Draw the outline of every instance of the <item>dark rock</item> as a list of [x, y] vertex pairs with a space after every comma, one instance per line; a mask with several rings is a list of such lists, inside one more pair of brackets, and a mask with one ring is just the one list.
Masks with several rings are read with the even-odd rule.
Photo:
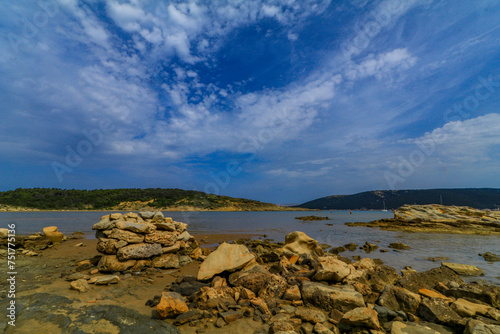
[[149, 299], [146, 303], [145, 305], [147, 306], [154, 307], [158, 305], [159, 304], [161, 299], [161, 295], [155, 295], [153, 299]]
[[466, 322], [455, 312], [449, 307], [445, 301], [438, 299], [424, 299], [420, 304], [418, 311], [418, 315], [424, 319], [431, 322], [441, 324], [448, 325], [452, 327], [459, 328], [463, 328]]
[[346, 248], [341, 246], [339, 247], [335, 247], [329, 250], [330, 253], [334, 254], [338, 254], [342, 252], [345, 252], [346, 250]]
[[240, 311], [230, 310], [225, 312], [220, 312], [219, 315], [223, 318], [226, 323], [230, 323], [235, 321], [243, 317], [243, 311], [239, 310]]
[[444, 291], [444, 294], [449, 297], [462, 298], [470, 298], [487, 304], [500, 309], [500, 287], [491, 285], [492, 286], [486, 286], [478, 284], [463, 284], [458, 287], [454, 287]]
[[387, 285], [384, 290], [381, 296], [379, 297], [378, 304], [387, 308], [394, 311], [398, 311], [402, 310], [406, 312], [415, 313], [417, 310], [421, 301], [421, 296], [410, 291], [406, 289], [394, 286]]
[[190, 296], [197, 292], [199, 292], [202, 287], [205, 287], [210, 285], [208, 284], [196, 281], [185, 281], [179, 284], [174, 284], [170, 287], [170, 291], [176, 292], [184, 296]]
[[215, 327], [220, 328], [226, 325], [227, 324], [224, 320], [223, 318], [218, 318], [214, 324]]
[[247, 270], [238, 271], [229, 275], [229, 283], [234, 286], [241, 286], [246, 288], [257, 294], [263, 289], [272, 275], [270, 272], [260, 265], [257, 265]]
[[463, 280], [455, 272], [450, 269], [443, 267], [439, 267], [423, 272], [414, 274], [404, 277], [397, 282], [396, 285], [404, 288], [416, 293], [421, 289], [432, 289], [440, 282], [446, 283], [450, 281], [458, 282], [459, 283], [463, 283]]
[[449, 257], [430, 257], [426, 259], [429, 261], [436, 262], [440, 262], [449, 260]]
[[392, 243], [387, 247], [400, 250], [404, 250], [411, 249], [411, 247], [401, 242], [395, 242], [397, 243]]
[[368, 241], [359, 249], [363, 249], [366, 253], [369, 253], [379, 248], [380, 247], [373, 243], [369, 243]]
[[174, 322], [175, 325], [181, 325], [196, 320], [201, 319], [203, 315], [201, 311], [196, 309], [187, 312], [179, 315], [180, 316], [177, 316]]
[[343, 246], [350, 251], [354, 251], [356, 250], [358, 245], [354, 243], [350, 243]]
[[499, 262], [500, 260], [500, 255], [495, 254], [488, 252], [482, 254], [478, 254], [483, 257], [486, 260], [484, 261], [493, 262]]

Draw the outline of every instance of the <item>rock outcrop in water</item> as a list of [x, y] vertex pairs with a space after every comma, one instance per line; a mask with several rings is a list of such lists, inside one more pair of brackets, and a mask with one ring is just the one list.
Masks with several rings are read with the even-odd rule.
[[346, 225], [353, 226], [379, 227], [386, 230], [391, 230], [417, 232], [451, 233], [460, 234], [495, 235], [500, 235], [500, 211], [482, 210], [474, 209], [469, 207], [451, 206], [446, 206], [434, 204], [428, 205], [405, 205], [397, 209], [394, 213], [394, 218], [378, 220], [367, 223], [362, 222], [350, 223], [346, 223]]

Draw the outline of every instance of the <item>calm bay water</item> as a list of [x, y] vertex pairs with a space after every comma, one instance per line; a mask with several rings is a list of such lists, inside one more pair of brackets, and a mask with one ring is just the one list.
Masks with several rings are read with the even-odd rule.
[[[496, 236], [453, 235], [439, 234], [393, 232], [363, 227], [351, 227], [344, 225], [345, 222], [368, 221], [385, 218], [392, 218], [392, 212], [362, 211], [353, 211], [351, 215], [348, 211], [322, 211], [313, 214], [328, 217], [332, 220], [304, 222], [293, 218], [297, 216], [311, 215], [311, 212], [163, 212], [166, 216], [189, 224], [189, 231], [193, 233], [243, 233], [264, 234], [276, 241], [283, 241], [286, 234], [295, 231], [302, 231], [322, 243], [338, 246], [353, 242], [361, 246], [365, 241], [374, 242], [386, 250], [391, 242], [402, 242], [410, 246], [411, 250], [399, 251], [391, 250], [386, 253], [381, 253], [377, 250], [369, 254], [359, 250], [353, 252], [347, 251], [340, 255], [349, 257], [355, 255], [382, 259], [385, 264], [401, 269], [405, 266], [410, 266], [419, 271], [428, 270], [441, 264], [424, 260], [429, 257], [446, 256], [450, 258], [449, 262], [455, 262], [476, 265], [485, 271], [484, 279], [496, 284], [500, 284], [500, 262], [492, 263], [485, 262], [479, 253], [489, 252], [500, 254], [500, 237]], [[79, 231], [84, 232], [88, 238], [95, 238], [91, 228], [106, 212], [0, 212], [0, 227], [7, 227], [7, 224], [16, 223], [17, 234], [30, 234], [41, 231], [43, 227], [55, 225], [64, 235]]]

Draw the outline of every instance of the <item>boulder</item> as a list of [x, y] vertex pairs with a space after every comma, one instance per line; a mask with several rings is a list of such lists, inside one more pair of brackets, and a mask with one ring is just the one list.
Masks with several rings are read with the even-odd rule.
[[116, 221], [111, 221], [109, 218], [109, 216], [103, 216], [100, 221], [92, 226], [92, 230], [107, 230], [111, 229], [115, 227]]
[[160, 302], [156, 307], [157, 313], [160, 319], [163, 319], [185, 313], [189, 311], [188, 307], [183, 297], [179, 294], [175, 292], [169, 292], [163, 291]]
[[432, 269], [428, 271], [418, 273], [405, 277], [404, 277], [397, 282], [396, 285], [404, 288], [416, 293], [421, 289], [433, 289], [438, 283], [442, 282], [446, 284], [450, 281], [460, 283], [464, 283], [462, 279], [452, 270], [448, 268], [444, 267], [438, 267]]
[[318, 268], [316, 273], [313, 279], [320, 281], [330, 281], [339, 282], [341, 281], [352, 272], [357, 270], [351, 265], [349, 265], [344, 262], [337, 259], [332, 256], [325, 257], [318, 257]]
[[148, 234], [153, 232], [156, 230], [156, 226], [152, 224], [148, 223], [138, 223], [126, 221], [118, 221], [115, 226], [119, 229], [123, 230], [127, 230], [135, 233]]
[[500, 260], [500, 255], [494, 254], [490, 252], [485, 252], [487, 253], [479, 254], [479, 255], [483, 257], [485, 261], [490, 262], [499, 262]]
[[299, 307], [298, 307], [295, 312], [295, 317], [296, 317], [304, 321], [307, 321], [315, 324], [316, 323], [322, 323], [327, 321], [327, 317], [324, 313], [324, 312], [313, 308]]
[[162, 254], [162, 249], [160, 244], [134, 244], [123, 247], [118, 250], [117, 255], [118, 259], [122, 261], [130, 259], [145, 259], [150, 258], [154, 256]]
[[177, 241], [178, 232], [161, 231], [158, 231], [158, 230], [154, 232], [146, 235], [144, 240], [146, 243], [150, 243], [161, 244], [164, 246], [170, 246], [174, 245]]
[[472, 319], [470, 320], [469, 320], [466, 326], [464, 333], [467, 334], [500, 334], [500, 326], [487, 324], [477, 320]]
[[160, 256], [153, 258], [152, 262], [152, 266], [157, 268], [172, 269], [176, 269], [180, 267], [179, 256], [176, 254], [171, 253], [167, 254], [164, 254]]
[[55, 226], [51, 226], [43, 228], [43, 232], [46, 237], [51, 241], [54, 243], [57, 243], [62, 241], [64, 237], [64, 235], [60, 232], [58, 232], [58, 228]]
[[215, 275], [227, 271], [234, 271], [243, 267], [255, 258], [244, 245], [240, 245], [223, 243], [217, 249], [209, 255], [207, 257], [201, 265], [198, 274], [198, 280], [206, 280], [211, 278]]
[[447, 262], [443, 262], [442, 261], [441, 266], [448, 268], [452, 270], [459, 275], [474, 276], [480, 276], [484, 275], [484, 271], [476, 266], [463, 264], [453, 263]]
[[466, 324], [459, 315], [449, 307], [445, 301], [438, 299], [424, 299], [420, 304], [418, 310], [418, 315], [424, 319], [431, 322], [441, 324], [448, 325], [454, 327], [462, 327]]
[[132, 244], [135, 243], [142, 243], [144, 240], [144, 235], [134, 233], [134, 232], [113, 228], [108, 235], [109, 238], [111, 238], [125, 241]]
[[473, 283], [469, 284], [463, 284], [456, 287], [452, 287], [442, 293], [449, 297], [460, 298], [465, 298], [474, 299], [481, 302], [486, 303], [493, 306], [493, 307], [500, 308], [500, 287], [491, 285], [487, 286]]
[[97, 267], [100, 272], [105, 272], [124, 271], [132, 267], [136, 264], [136, 260], [133, 260], [119, 261], [116, 255], [104, 255], [100, 260], [97, 266]]
[[276, 298], [280, 299], [283, 295], [288, 287], [286, 279], [279, 275], [272, 274], [267, 281], [263, 289], [258, 294], [260, 298], [267, 299]]
[[362, 258], [362, 259], [354, 263], [353, 264], [354, 267], [359, 270], [365, 270], [365, 271], [369, 270], [373, 270], [376, 268], [376, 264], [375, 263], [372, 259], [368, 258]]
[[292, 286], [286, 290], [282, 298], [285, 300], [296, 301], [303, 299], [301, 297], [300, 289], [298, 285], [293, 285], [295, 286]]
[[171, 222], [158, 222], [156, 221], [152, 223], [156, 226], [156, 228], [159, 230], [171, 231], [172, 232], [176, 230], [176, 229], [175, 225]]
[[141, 211], [143, 212], [139, 212], [139, 216], [144, 219], [152, 219], [155, 213], [152, 211]]
[[285, 246], [283, 247], [283, 251], [299, 255], [305, 254], [313, 258], [323, 255], [323, 250], [318, 246], [318, 242], [308, 236], [304, 232], [296, 231], [286, 235], [285, 240]]
[[[97, 244], [96, 248], [98, 252], [106, 254], [112, 255], [117, 253], [117, 249], [115, 246], [116, 243], [119, 242], [117, 239], [107, 238], [100, 238]], [[125, 242], [125, 244], [128, 244], [124, 241], [120, 239], [120, 242]]]
[[301, 287], [301, 293], [303, 301], [328, 311], [335, 309], [345, 312], [357, 307], [364, 307], [365, 305], [362, 295], [356, 291], [351, 285], [341, 285], [329, 286], [315, 282], [303, 281]]
[[377, 313], [376, 311], [370, 308], [366, 307], [359, 307], [345, 313], [340, 321], [340, 324], [347, 325], [353, 327], [367, 327], [375, 330], [379, 330], [380, 326]]
[[394, 321], [391, 325], [390, 333], [393, 334], [453, 334], [456, 332], [449, 328], [439, 325], [427, 323], [422, 323], [418, 324], [410, 322], [405, 323], [398, 321]]
[[450, 305], [451, 309], [459, 315], [463, 317], [472, 317], [478, 314], [487, 316], [489, 311], [492, 307], [476, 303], [470, 302], [462, 298], [459, 298], [454, 302]]
[[234, 286], [241, 286], [249, 290], [258, 295], [272, 275], [267, 269], [260, 265], [255, 265], [237, 272], [233, 273], [229, 275], [229, 283]]
[[396, 287], [397, 286], [386, 285], [385, 289], [378, 299], [378, 304], [387, 308], [394, 311], [402, 311], [412, 313], [416, 312], [422, 299], [420, 295], [413, 293], [407, 289]]
[[163, 221], [165, 218], [162, 212], [160, 211], [154, 211], [154, 213], [152, 219], [155, 220], [159, 221]]
[[77, 279], [79, 280], [75, 280], [70, 283], [70, 289], [72, 289], [81, 292], [79, 293], [84, 293], [90, 291], [91, 289], [86, 279]]
[[109, 219], [112, 220], [118, 220], [123, 219], [123, 215], [120, 213], [112, 213], [109, 215]]

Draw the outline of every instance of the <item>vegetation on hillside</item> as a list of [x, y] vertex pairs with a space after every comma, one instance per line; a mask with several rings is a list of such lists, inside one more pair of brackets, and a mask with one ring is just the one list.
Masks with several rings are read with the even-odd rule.
[[375, 191], [364, 192], [352, 195], [339, 195], [324, 197], [298, 205], [303, 208], [325, 210], [381, 210], [385, 207], [388, 209], [395, 209], [406, 204], [440, 204], [447, 205], [468, 206], [479, 209], [496, 209], [500, 208], [500, 189], [488, 188], [467, 188], [463, 189], [443, 189]]
[[0, 192], [0, 205], [46, 210], [108, 210], [127, 202], [143, 202], [145, 206], [156, 208], [167, 208], [188, 207], [192, 209], [213, 210], [275, 210], [286, 209], [273, 204], [250, 200], [225, 196], [219, 196], [202, 192], [189, 190], [153, 188], [143, 189], [134, 188], [124, 189], [72, 190], [53, 188], [33, 188], [29, 189], [21, 188], [15, 190]]

